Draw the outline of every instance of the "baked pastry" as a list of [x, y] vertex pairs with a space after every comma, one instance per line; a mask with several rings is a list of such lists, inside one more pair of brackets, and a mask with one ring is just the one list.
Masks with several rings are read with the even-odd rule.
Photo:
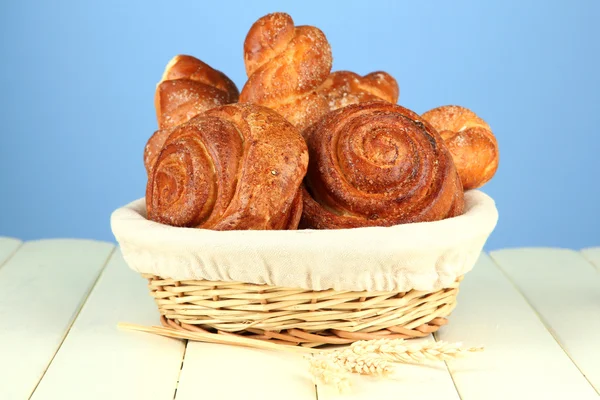
[[212, 68], [197, 58], [187, 55], [177, 55], [167, 65], [155, 93], [155, 106], [159, 129], [151, 137], [146, 144], [144, 152], [144, 164], [148, 174], [151, 167], [161, 151], [165, 141], [174, 127], [205, 111], [218, 106], [238, 102], [239, 92], [235, 84], [225, 74]]
[[305, 181], [304, 209], [301, 224], [303, 228], [325, 229], [348, 228], [367, 226], [389, 226], [404, 223], [439, 220], [462, 214], [464, 206], [464, 193], [450, 153], [435, 129], [415, 113], [403, 107], [386, 102], [374, 101], [347, 106], [327, 114], [323, 119], [303, 132], [309, 148], [309, 166]]
[[168, 137], [149, 175], [146, 192], [146, 202], [148, 219], [161, 223], [181, 227], [193, 227], [217, 230], [278, 229], [296, 229], [300, 220], [302, 205], [301, 184], [307, 170], [308, 156], [306, 144], [297, 129], [275, 112], [267, 108], [255, 105], [238, 103], [219, 107], [205, 112], [174, 128]]
[[284, 13], [273, 13], [262, 17], [251, 26], [244, 43], [244, 55], [246, 72], [249, 77], [241, 92], [240, 102], [248, 102], [263, 105], [275, 110], [301, 130], [316, 121], [329, 110], [326, 99], [316, 91], [329, 75], [332, 64], [331, 48], [323, 32], [316, 27], [308, 26], [295, 26], [291, 17]]
[[337, 71], [330, 74], [319, 90], [327, 99], [329, 107], [331, 111], [344, 107], [351, 104], [356, 104], [369, 101], [382, 100], [397, 104], [399, 96], [399, 87], [397, 82], [392, 76], [385, 72], [381, 71], [372, 72], [362, 77], [355, 73], [348, 71]]
[[176, 126], [173, 127], [156, 130], [153, 135], [148, 140], [144, 149], [144, 153], [143, 158], [144, 164], [147, 174], [150, 174], [151, 169], [160, 153], [168, 136], [172, 133]]
[[157, 86], [155, 94], [155, 106], [159, 129], [163, 129], [175, 126], [187, 121], [196, 115], [207, 110], [218, 106], [238, 102], [239, 92], [235, 84], [226, 75], [194, 57], [187, 55], [177, 55], [167, 65], [161, 80]]
[[452, 155], [465, 190], [479, 188], [489, 181], [497, 171], [499, 160], [498, 143], [488, 124], [469, 109], [458, 106], [443, 106], [431, 110], [423, 114], [422, 118], [426, 120], [440, 133]]

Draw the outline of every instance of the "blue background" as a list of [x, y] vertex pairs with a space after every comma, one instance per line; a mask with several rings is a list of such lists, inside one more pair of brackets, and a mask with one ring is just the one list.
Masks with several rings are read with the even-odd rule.
[[316, 25], [325, 32], [333, 48], [334, 70], [349, 69], [362, 74], [383, 69], [397, 78], [401, 87], [400, 104], [420, 113], [439, 105], [458, 104], [471, 108], [491, 125], [499, 141], [501, 158], [498, 174], [483, 190], [496, 199], [501, 218], [487, 245], [487, 249], [516, 246], [556, 246], [577, 248], [600, 244], [599, 178], [600, 120], [600, 2], [596, 0], [568, 2], [538, 1], [368, 2], [363, 0], [338, 2], [315, 1], [263, 1], [249, 6], [240, 1], [203, 2], [195, 1], [2, 2], [0, 10], [1, 43], [0, 234], [27, 239], [51, 237], [76, 237], [113, 240], [108, 219], [112, 210], [144, 195], [146, 178], [142, 160], [143, 146], [156, 127], [153, 105], [154, 88], [168, 60], [177, 53], [192, 54], [229, 75], [241, 89], [245, 80], [242, 46], [247, 30], [257, 18], [272, 11], [290, 12], [297, 24]]

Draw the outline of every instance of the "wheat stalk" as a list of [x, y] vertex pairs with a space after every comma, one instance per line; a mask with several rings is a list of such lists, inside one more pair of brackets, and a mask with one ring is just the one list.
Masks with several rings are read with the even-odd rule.
[[118, 323], [118, 328], [127, 330], [144, 332], [162, 336], [180, 339], [184, 339], [201, 342], [230, 345], [276, 351], [285, 351], [299, 353], [319, 353], [319, 350], [297, 346], [282, 345], [260, 340], [245, 338], [241, 336], [216, 334], [205, 332], [196, 332], [186, 331], [163, 327], [156, 326], [148, 327], [140, 325], [127, 323]]
[[349, 391], [351, 385], [350, 374], [356, 374], [386, 377], [392, 373], [394, 363], [422, 363], [429, 360], [434, 361], [447, 361], [461, 357], [469, 353], [482, 351], [484, 348], [471, 348], [463, 349], [461, 343], [433, 342], [426, 342], [418, 344], [407, 344], [404, 339], [386, 339], [364, 340], [355, 342], [350, 346], [340, 350], [319, 350], [301, 347], [282, 345], [243, 337], [199, 332], [184, 331], [161, 327], [148, 327], [131, 324], [121, 323], [117, 325], [123, 329], [140, 331], [174, 338], [255, 348], [266, 350], [284, 351], [304, 353], [309, 362], [309, 370], [315, 382], [334, 386], [341, 392]]

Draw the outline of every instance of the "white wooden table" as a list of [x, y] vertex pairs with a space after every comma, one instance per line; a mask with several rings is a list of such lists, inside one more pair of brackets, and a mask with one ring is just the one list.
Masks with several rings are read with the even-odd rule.
[[450, 318], [450, 323], [429, 340], [461, 341], [467, 346], [484, 346], [486, 351], [447, 363], [439, 362], [426, 365], [400, 365], [392, 379], [381, 380], [364, 378], [356, 379], [352, 392], [341, 397], [328, 387], [315, 386], [308, 375], [306, 361], [299, 355], [184, 341], [116, 329], [118, 321], [157, 326], [158, 314], [143, 279], [127, 268], [117, 247], [108, 243], [80, 240], [47, 240], [22, 243], [16, 239], [0, 238], [0, 399], [141, 399], [145, 400], [238, 399], [334, 399], [598, 399], [600, 391], [600, 247], [577, 251], [562, 249], [510, 249], [484, 254], [462, 283], [458, 306]]

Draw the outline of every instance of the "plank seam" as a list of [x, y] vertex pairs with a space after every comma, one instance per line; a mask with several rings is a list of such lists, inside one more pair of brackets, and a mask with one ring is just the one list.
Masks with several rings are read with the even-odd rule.
[[180, 379], [182, 371], [184, 366], [186, 353], [187, 353], [187, 348], [189, 341], [190, 340], [185, 339], [184, 349], [182, 353], [182, 357], [180, 365], [180, 368], [178, 373], [176, 382], [173, 396], [173, 400], [175, 400], [177, 396], [177, 392]]
[[501, 266], [493, 256], [492, 252], [490, 252], [490, 258], [493, 263], [507, 279], [511, 285], [524, 300], [553, 338], [560, 348], [596, 393], [600, 395], [600, 391], [594, 386], [569, 353], [563, 346], [553, 329], [538, 311], [523, 292], [514, 281], [511, 277]]
[[100, 279], [103, 275], [109, 262], [116, 250], [116, 246], [113, 247], [102, 266], [100, 271], [87, 292], [85, 293], [82, 301], [81, 302], [68, 326], [60, 340], [60, 342], [54, 353], [47, 364], [29, 396], [28, 399], [32, 398], [54, 360], [69, 334], [75, 322], [76, 321]]
[[596, 264], [595, 261], [589, 258], [584, 251], [587, 250], [596, 249], [594, 248], [586, 248], [585, 249], [581, 249], [578, 253], [590, 264], [591, 264], [598, 273], [600, 273], [600, 264]]
[[582, 259], [585, 263], [591, 267], [592, 271], [596, 272], [598, 271], [595, 264], [584, 255], [582, 251], [578, 251], [574, 250], [573, 251], [577, 256], [577, 257]]
[[22, 247], [23, 246], [25, 242], [21, 241], [18, 246], [14, 249], [2, 263], [0, 263], [0, 268], [1, 268], [9, 262]]
[[[464, 399], [463, 398], [454, 378], [453, 374], [446, 360], [443, 361], [443, 362], [450, 377], [452, 381], [457, 394], [460, 400]], [[437, 343], [439, 341], [437, 336], [438, 332], [434, 332], [432, 336]]]

